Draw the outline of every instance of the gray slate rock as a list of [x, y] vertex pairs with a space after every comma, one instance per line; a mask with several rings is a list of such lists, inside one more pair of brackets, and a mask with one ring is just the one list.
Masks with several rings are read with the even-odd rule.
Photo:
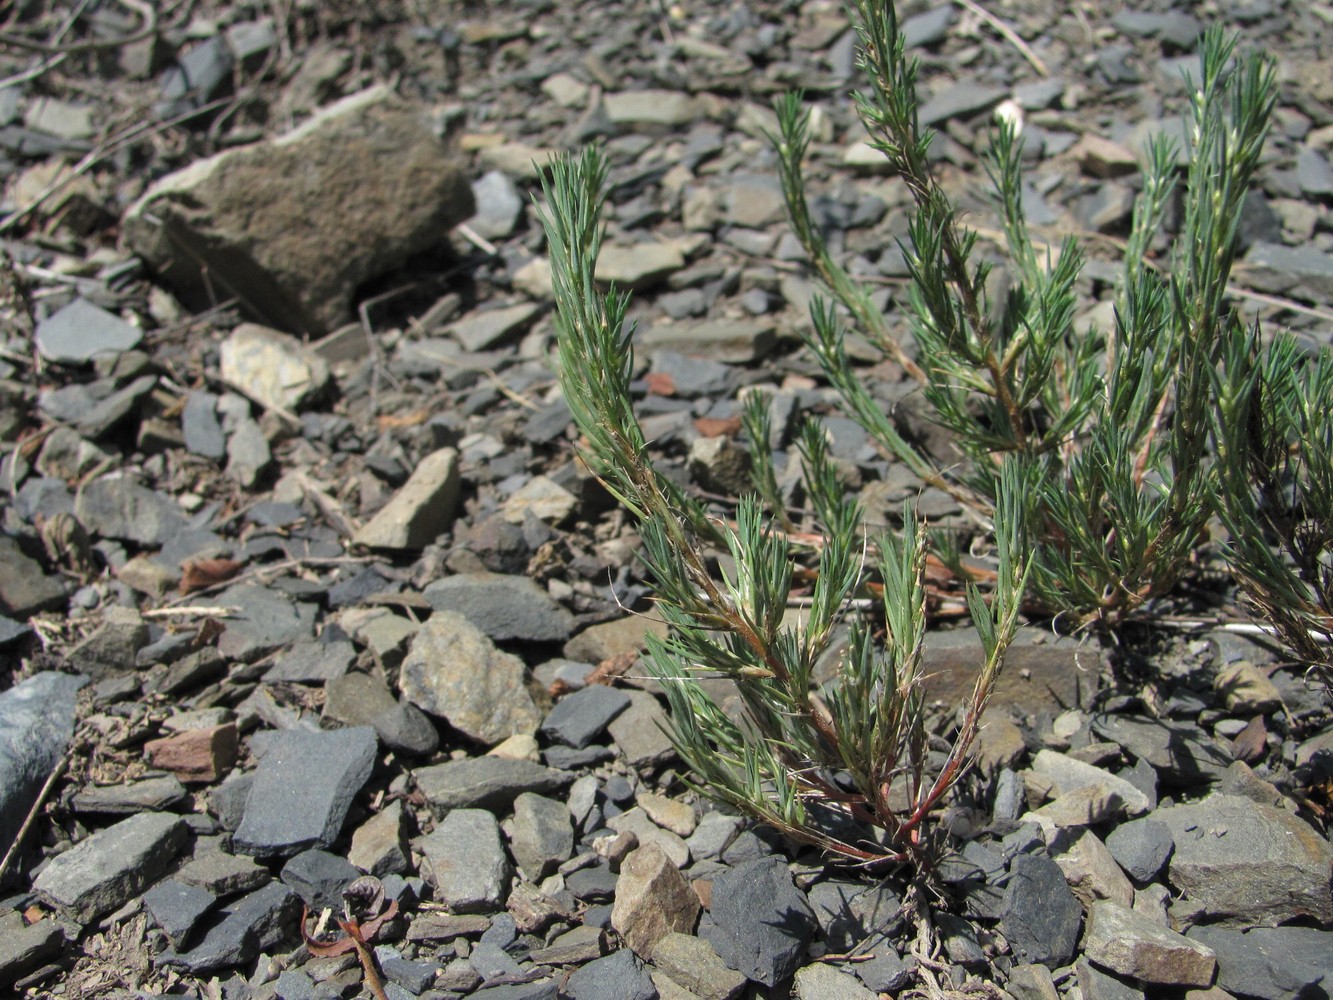
[[1307, 915], [1325, 924], [1333, 920], [1333, 895], [1328, 874], [1333, 866], [1333, 851], [1327, 841], [1305, 822], [1290, 812], [1237, 796], [1216, 794], [1200, 802], [1157, 809], [1153, 816], [1168, 826], [1176, 844], [1167, 869], [1172, 885], [1188, 897], [1204, 905], [1210, 917], [1231, 923], [1242, 922], [1250, 926], [1273, 926]]
[[374, 87], [330, 105], [293, 132], [272, 141], [226, 151], [155, 182], [125, 216], [125, 235], [129, 246], [167, 279], [186, 302], [206, 306], [209, 294], [241, 295], [250, 311], [274, 328], [301, 333], [331, 332], [348, 319], [353, 296], [368, 280], [397, 268], [412, 255], [434, 246], [451, 226], [473, 214], [471, 186], [423, 115], [385, 87]]
[[1141, 982], [1173, 986], [1207, 986], [1212, 982], [1216, 965], [1215, 954], [1212, 949], [1158, 924], [1150, 917], [1109, 900], [1097, 900], [1090, 906], [1083, 946], [1086, 957], [1103, 968]]
[[419, 845], [433, 876], [438, 900], [448, 905], [453, 913], [490, 913], [502, 908], [508, 890], [511, 870], [501, 839], [499, 826], [493, 814], [483, 809], [453, 809]]
[[338, 838], [352, 800], [370, 776], [377, 748], [374, 731], [364, 726], [328, 732], [307, 732], [296, 730], [278, 733], [261, 759], [245, 803], [244, 814], [233, 840], [236, 851], [260, 857], [291, 855], [311, 847], [328, 847]]
[[785, 860], [777, 856], [768, 856], [744, 863], [717, 875], [713, 883], [713, 932], [708, 937], [725, 963], [750, 979], [770, 987], [792, 976], [801, 963], [806, 949], [819, 925], [804, 893], [796, 888]]
[[452, 524], [459, 494], [460, 480], [457, 450], [443, 447], [421, 460], [406, 483], [398, 490], [385, 506], [357, 531], [354, 540], [358, 545], [396, 550], [421, 549], [432, 542]]
[[876, 1000], [876, 995], [846, 972], [834, 966], [822, 962], [805, 966], [797, 971], [794, 980], [794, 996], [802, 1000]]
[[1321, 251], [1313, 245], [1290, 247], [1272, 243], [1255, 242], [1246, 254], [1246, 263], [1251, 265], [1252, 280], [1261, 290], [1283, 294], [1299, 285], [1308, 294], [1314, 294], [1326, 299], [1333, 295], [1333, 255]]
[[77, 921], [88, 922], [121, 906], [139, 893], [165, 870], [185, 843], [188, 829], [180, 817], [161, 813], [140, 813], [94, 834], [53, 859], [41, 872], [33, 884], [34, 889], [54, 907]]
[[450, 810], [462, 808], [480, 808], [503, 812], [511, 808], [518, 795], [524, 792], [549, 794], [565, 787], [573, 781], [574, 775], [528, 761], [489, 756], [482, 756], [451, 761], [417, 770], [414, 775], [416, 784], [437, 816], [445, 816]]
[[524, 202], [512, 180], [500, 170], [490, 170], [471, 184], [476, 212], [467, 222], [468, 226], [479, 235], [487, 239], [502, 239], [512, 234], [524, 207]]
[[75, 515], [90, 535], [129, 541], [139, 545], [159, 548], [186, 528], [186, 518], [178, 504], [168, 496], [142, 486], [121, 475], [111, 475], [99, 478], [88, 484], [79, 492], [75, 502]]
[[527, 577], [487, 573], [471, 573], [446, 577], [427, 586], [423, 593], [436, 611], [451, 611], [460, 615], [496, 641], [515, 639], [536, 642], [563, 642], [569, 638], [574, 623], [571, 613], [553, 600], [544, 590]]
[[281, 881], [294, 891], [313, 912], [327, 907], [338, 913], [342, 911], [342, 890], [363, 873], [343, 857], [318, 849], [311, 849], [300, 853], [289, 859], [280, 872]]
[[280, 682], [322, 683], [344, 675], [355, 661], [356, 653], [351, 641], [339, 641], [330, 642], [310, 642], [294, 645], [282, 653], [273, 667], [265, 673], [264, 680], [269, 683]]
[[1118, 825], [1107, 837], [1105, 843], [1116, 861], [1130, 877], [1140, 883], [1146, 883], [1153, 880], [1166, 862], [1174, 847], [1174, 841], [1169, 827], [1159, 819], [1146, 817]]
[[25, 618], [39, 611], [51, 609], [63, 604], [66, 597], [66, 586], [60, 578], [46, 575], [40, 563], [26, 555], [12, 537], [0, 536], [0, 609], [18, 617]]
[[314, 604], [292, 601], [283, 591], [251, 584], [237, 584], [226, 589], [214, 598], [218, 605], [236, 608], [236, 612], [225, 620], [225, 629], [217, 643], [217, 649], [225, 658], [250, 662], [275, 650], [311, 637], [317, 608]]
[[1333, 961], [1333, 932], [1306, 927], [1257, 928], [1243, 932], [1218, 926], [1195, 926], [1185, 935], [1213, 950], [1216, 954], [1218, 968], [1216, 985], [1234, 995], [1260, 998], [1264, 1000], [1282, 1000], [1327, 997]]
[[97, 359], [118, 355], [137, 346], [142, 338], [142, 331], [109, 312], [82, 298], [76, 299], [38, 324], [35, 331], [35, 338], [38, 351], [45, 360], [65, 364], [85, 364]]
[[202, 457], [214, 460], [221, 460], [226, 455], [226, 440], [217, 411], [217, 397], [210, 393], [195, 391], [189, 394], [181, 414], [181, 427], [187, 450]]
[[1157, 772], [1163, 784], [1174, 787], [1197, 787], [1200, 783], [1218, 781], [1232, 762], [1231, 755], [1195, 725], [1156, 719], [1150, 720], [1121, 715], [1103, 715], [1093, 719], [1093, 730], [1100, 736], [1121, 746], [1134, 758], [1147, 761]]
[[157, 924], [163, 931], [173, 947], [180, 947], [203, 916], [215, 906], [218, 900], [215, 894], [200, 886], [194, 885], [168, 878], [143, 894], [144, 906]]
[[1010, 868], [1010, 879], [1005, 891], [1000, 928], [1016, 955], [1027, 962], [1055, 967], [1066, 964], [1073, 956], [1082, 917], [1082, 908], [1067, 884], [1061, 868], [1050, 857], [1021, 854], [1013, 859]]
[[439, 747], [439, 734], [434, 723], [418, 708], [410, 702], [396, 700], [384, 682], [376, 676], [358, 672], [350, 672], [325, 683], [326, 698], [324, 717], [349, 725], [367, 725], [373, 727], [383, 743], [391, 749], [421, 755], [433, 754]]
[[622, 949], [583, 965], [570, 976], [565, 991], [572, 1000], [655, 1000], [660, 995], [646, 968], [629, 949]]
[[157, 964], [182, 968], [194, 974], [202, 974], [252, 961], [261, 949], [271, 948], [293, 933], [300, 910], [300, 900], [288, 887], [279, 882], [273, 882], [221, 908], [219, 914], [203, 931], [197, 943], [187, 951], [166, 950], [155, 958]]
[[45, 670], [0, 693], [0, 844], [12, 844], [40, 789], [61, 757], [73, 732], [77, 692], [87, 683], [87, 678]]
[[631, 704], [630, 696], [623, 691], [600, 684], [594, 684], [561, 699], [547, 715], [541, 726], [541, 732], [550, 739], [580, 749], [589, 745], [603, 732], [613, 719]]
[[[469, 615], [438, 609], [413, 637], [411, 648], [400, 667], [400, 688], [405, 699], [423, 711], [442, 719], [470, 739], [489, 747], [517, 734], [533, 734], [540, 721], [540, 713], [526, 687], [526, 665], [516, 656], [499, 650]], [[492, 611], [504, 611], [505, 605], [501, 602]], [[433, 583], [426, 593], [430, 597]]]
[[568, 806], [563, 802], [551, 799], [532, 793], [522, 793], [515, 799], [511, 848], [515, 861], [529, 881], [537, 883], [573, 854], [574, 833]]
[[57, 956], [65, 943], [65, 932], [57, 919], [42, 919], [29, 926], [17, 910], [0, 913], [0, 985], [8, 985]]

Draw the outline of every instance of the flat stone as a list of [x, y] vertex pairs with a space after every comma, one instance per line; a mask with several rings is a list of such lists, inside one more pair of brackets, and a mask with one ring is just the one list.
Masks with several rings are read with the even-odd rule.
[[237, 296], [249, 312], [271, 327], [295, 333], [329, 333], [351, 318], [353, 295], [371, 279], [394, 270], [415, 254], [435, 246], [451, 226], [473, 214], [471, 184], [421, 112], [381, 85], [349, 96], [324, 109], [294, 131], [274, 140], [230, 150], [193, 164], [154, 183], [125, 216], [126, 243], [168, 281], [190, 308], [207, 308], [209, 296]]
[[292, 336], [254, 323], [242, 323], [219, 345], [220, 372], [224, 380], [268, 407], [295, 413], [319, 397], [329, 384], [330, 373], [327, 361]]
[[701, 908], [699, 900], [673, 861], [654, 844], [638, 847], [626, 857], [622, 864], [611, 915], [611, 924], [632, 951], [645, 960], [651, 960], [657, 942], [670, 933], [692, 933]]
[[696, 830], [697, 818], [694, 807], [689, 803], [653, 792], [640, 791], [636, 797], [637, 805], [644, 811], [654, 824], [671, 832], [682, 838], [687, 838]]
[[668, 720], [667, 714], [654, 696], [644, 691], [626, 691], [631, 700], [630, 706], [614, 718], [608, 726], [608, 730], [618, 749], [633, 768], [653, 767], [669, 761], [675, 754], [674, 748], [662, 727]]
[[1070, 889], [1060, 868], [1052, 859], [1043, 856], [1019, 854], [1011, 862], [1010, 879], [1005, 892], [1000, 928], [1017, 957], [1030, 963], [1057, 967], [1067, 963], [1073, 956], [1082, 917], [1082, 908]]
[[1147, 883], [1155, 879], [1170, 855], [1175, 845], [1169, 825], [1151, 816], [1118, 825], [1107, 837], [1106, 846], [1122, 869], [1138, 883]]
[[123, 476], [114, 474], [101, 477], [85, 485], [75, 497], [75, 515], [90, 535], [133, 542], [142, 546], [160, 548], [186, 528], [186, 519], [179, 505], [166, 495], [142, 486]]
[[1208, 986], [1212, 981], [1216, 964], [1215, 955], [1212, 949], [1155, 923], [1146, 916], [1108, 900], [1098, 900], [1090, 907], [1082, 946], [1089, 960], [1113, 972], [1152, 984], [1179, 986]]
[[420, 841], [420, 848], [430, 868], [436, 888], [436, 898], [456, 913], [494, 912], [503, 906], [511, 874], [507, 856], [501, 842], [499, 826], [493, 814], [483, 809], [458, 808], [451, 811], [438, 823], [434, 831]]
[[401, 874], [410, 871], [411, 863], [405, 831], [402, 801], [395, 799], [364, 822], [353, 834], [347, 859], [365, 873], [381, 878], [392, 873]]
[[979, 85], [974, 81], [965, 81], [943, 88], [921, 104], [918, 112], [919, 122], [922, 127], [932, 126], [953, 118], [969, 117], [995, 106], [1007, 96], [1007, 91], [1000, 88]]
[[625, 949], [592, 961], [576, 970], [569, 978], [565, 991], [572, 1000], [657, 1000], [659, 993], [648, 972], [633, 952]]
[[652, 287], [685, 266], [685, 259], [679, 248], [668, 242], [648, 242], [629, 246], [604, 245], [596, 262], [595, 277], [600, 284], [614, 284], [617, 288], [640, 290]]
[[250, 662], [278, 649], [311, 637], [317, 607], [313, 604], [293, 601], [280, 590], [249, 584], [236, 584], [212, 598], [218, 605], [235, 608], [237, 612], [225, 619], [225, 628], [217, 642], [217, 649], [225, 658]]
[[424, 595], [435, 610], [455, 612], [491, 638], [498, 641], [517, 639], [534, 642], [564, 642], [572, 630], [573, 616], [530, 579], [522, 576], [488, 573], [469, 573], [451, 576], [435, 581], [425, 588]]
[[543, 310], [543, 306], [533, 303], [522, 303], [515, 305], [489, 309], [470, 313], [447, 327], [446, 332], [468, 351], [479, 351], [490, 350], [519, 337]]
[[563, 788], [573, 781], [574, 775], [528, 761], [489, 756], [483, 756], [456, 760], [419, 769], [414, 772], [415, 783], [437, 816], [444, 816], [452, 809], [478, 807], [502, 812], [509, 810], [517, 796], [524, 792], [550, 794]]
[[0, 917], [0, 983], [15, 983], [28, 973], [59, 954], [66, 941], [65, 933], [59, 920], [47, 917], [28, 925], [18, 911], [10, 911]]
[[399, 550], [424, 548], [451, 526], [459, 497], [460, 479], [457, 450], [444, 447], [423, 458], [407, 481], [378, 513], [356, 532], [354, 542], [368, 547]]
[[822, 880], [810, 887], [806, 896], [819, 924], [821, 935], [833, 952], [850, 952], [875, 936], [890, 933], [896, 926], [902, 900], [899, 893], [886, 883], [862, 883], [834, 877]]
[[337, 855], [318, 849], [311, 849], [296, 854], [285, 863], [279, 875], [281, 881], [295, 892], [311, 910], [317, 912], [328, 907], [339, 914], [343, 909], [342, 892], [350, 883], [361, 876], [361, 872], [347, 860]]
[[621, 690], [598, 684], [594, 684], [564, 697], [553, 707], [541, 724], [541, 732], [548, 738], [576, 748], [586, 747], [605, 731], [610, 722], [631, 704], [631, 697]]
[[834, 966], [820, 962], [798, 969], [794, 978], [794, 996], [802, 1000], [876, 1000], [877, 995], [865, 987], [854, 977]]
[[[1065, 637], [1053, 640], [1047, 633], [1021, 628], [1006, 652], [1005, 667], [992, 689], [989, 706], [997, 711], [1014, 705], [1026, 713], [1047, 709], [1055, 716], [1071, 705], [1081, 704], [1081, 694], [1095, 689], [1101, 669], [1101, 653], [1096, 645]], [[924, 692], [930, 698], [958, 704], [970, 694], [983, 653], [980, 639], [972, 627], [942, 631], [931, 631], [926, 638], [923, 660]]]
[[252, 961], [261, 949], [272, 948], [290, 934], [300, 911], [300, 900], [288, 887], [279, 882], [271, 882], [241, 898], [223, 906], [206, 924], [198, 941], [188, 951], [165, 950], [155, 957], [156, 964], [183, 968], [192, 974], [202, 974]]
[[311, 847], [329, 847], [338, 837], [351, 802], [369, 777], [376, 757], [377, 744], [374, 732], [366, 726], [327, 732], [288, 731], [276, 734], [258, 766], [233, 843], [238, 851], [261, 857], [290, 855]]
[[1196, 726], [1159, 719], [1147, 720], [1121, 715], [1104, 715], [1093, 718], [1093, 729], [1095, 733], [1120, 745], [1134, 758], [1145, 760], [1156, 770], [1164, 785], [1197, 788], [1200, 783], [1218, 781], [1232, 762], [1231, 755]]
[[1228, 664], [1219, 670], [1214, 682], [1214, 690], [1223, 697], [1228, 710], [1238, 715], [1249, 716], [1275, 711], [1283, 705], [1280, 691], [1267, 674], [1252, 663], [1243, 660]]
[[575, 495], [546, 476], [534, 477], [507, 498], [501, 506], [499, 515], [507, 522], [521, 525], [530, 515], [550, 525], [561, 526], [578, 510], [579, 502]]
[[172, 772], [181, 782], [215, 782], [224, 776], [236, 762], [239, 746], [237, 729], [234, 723], [229, 722], [212, 728], [190, 730], [147, 742], [144, 746], [145, 757], [155, 766]]
[[1289, 1000], [1294, 997], [1317, 997], [1326, 990], [1330, 970], [1333, 966], [1333, 932], [1309, 927], [1262, 927], [1244, 931], [1213, 925], [1191, 927], [1186, 936], [1215, 952], [1217, 963], [1217, 986], [1231, 995], [1260, 998], [1264, 1000]]
[[792, 976], [800, 964], [819, 924], [804, 894], [794, 886], [789, 866], [780, 856], [768, 856], [745, 862], [718, 874], [712, 882], [712, 906], [713, 932], [708, 936], [724, 962], [750, 979], [770, 987]]
[[206, 889], [215, 896], [224, 897], [253, 891], [268, 883], [271, 877], [267, 869], [248, 856], [231, 854], [219, 851], [198, 854], [174, 875], [176, 881]]
[[63, 604], [67, 595], [65, 585], [59, 577], [47, 575], [39, 562], [24, 554], [15, 540], [6, 536], [0, 536], [0, 608], [16, 617], [25, 618], [39, 611], [53, 609]]
[[1333, 254], [1323, 252], [1312, 245], [1291, 247], [1259, 241], [1251, 246], [1245, 257], [1253, 282], [1262, 290], [1281, 294], [1299, 287], [1305, 294], [1317, 295], [1326, 300], [1333, 295]]
[[187, 790], [175, 776], [167, 775], [110, 785], [86, 787], [73, 796], [71, 804], [76, 811], [83, 814], [124, 815], [155, 811], [164, 811], [179, 806], [188, 796]]
[[763, 359], [772, 353], [777, 343], [775, 323], [766, 320], [707, 319], [703, 320], [653, 324], [636, 336], [636, 345], [642, 345], [642, 350], [649, 353], [663, 349], [685, 354], [698, 354], [716, 361], [732, 364], [750, 364]]
[[531, 793], [522, 793], [515, 798], [512, 836], [510, 849], [520, 869], [531, 882], [538, 883], [572, 855], [574, 843], [574, 833], [569, 811], [565, 803]]
[[639, 844], [652, 844], [660, 848], [679, 869], [689, 864], [690, 858], [689, 848], [681, 836], [655, 824], [641, 807], [636, 807], [611, 817], [606, 821], [609, 829], [621, 834], [632, 833]]
[[34, 881], [33, 887], [49, 904], [76, 921], [89, 922], [123, 905], [159, 877], [184, 845], [187, 835], [186, 825], [180, 817], [161, 813], [140, 813], [92, 835], [51, 860]]
[[144, 906], [165, 934], [173, 947], [180, 947], [201, 918], [217, 904], [217, 897], [205, 888], [171, 879], [159, 883], [143, 895]]
[[88, 678], [44, 670], [0, 693], [0, 843], [11, 845], [41, 788], [64, 753], [74, 727], [77, 693], [87, 682]]
[[743, 975], [727, 967], [709, 942], [692, 934], [672, 932], [657, 940], [653, 953], [653, 966], [701, 1000], [734, 1000], [745, 987], [747, 980]]
[[471, 184], [477, 212], [467, 220], [467, 225], [480, 236], [486, 239], [503, 239], [512, 234], [522, 214], [525, 204], [512, 180], [502, 171], [490, 170]]
[[434, 723], [418, 708], [410, 702], [396, 700], [383, 680], [370, 674], [352, 672], [325, 682], [326, 699], [323, 717], [346, 724], [371, 726], [385, 746], [401, 752], [422, 755], [434, 753], [439, 748], [439, 733]]
[[138, 346], [143, 336], [142, 330], [126, 322], [119, 317], [82, 298], [76, 298], [71, 303], [37, 324], [35, 338], [39, 354], [47, 361], [64, 364], [85, 364], [101, 358], [113, 357]]
[[92, 634], [70, 651], [70, 660], [79, 666], [81, 672], [95, 679], [101, 679], [135, 669], [137, 653], [149, 642], [149, 628], [135, 608], [112, 606], [103, 611], [102, 622]]
[[309, 642], [296, 644], [282, 652], [273, 667], [264, 674], [264, 680], [269, 683], [281, 682], [322, 683], [344, 675], [355, 661], [357, 652], [350, 641], [335, 641], [331, 642]]
[[1051, 844], [1052, 857], [1063, 873], [1068, 884], [1085, 908], [1100, 899], [1109, 899], [1125, 907], [1133, 906], [1134, 888], [1106, 845], [1090, 829], [1063, 831]]
[[607, 117], [612, 123], [650, 131], [667, 130], [691, 124], [701, 115], [698, 101], [689, 95], [676, 90], [645, 89], [606, 94], [603, 99]]
[[1229, 923], [1243, 922], [1249, 926], [1274, 926], [1306, 915], [1325, 923], [1333, 921], [1333, 895], [1328, 874], [1333, 866], [1333, 849], [1313, 828], [1290, 812], [1235, 796], [1215, 794], [1200, 802], [1160, 808], [1152, 816], [1169, 827], [1175, 846], [1167, 868], [1172, 886], [1205, 907], [1210, 917]]

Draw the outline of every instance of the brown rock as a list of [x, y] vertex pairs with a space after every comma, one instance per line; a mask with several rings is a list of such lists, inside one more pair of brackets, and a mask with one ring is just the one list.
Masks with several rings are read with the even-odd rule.
[[1211, 983], [1216, 966], [1215, 954], [1210, 948], [1154, 923], [1147, 917], [1107, 900], [1100, 900], [1090, 906], [1083, 944], [1088, 959], [1094, 963], [1119, 974], [1154, 984], [1185, 986], [1206, 986]]
[[616, 896], [611, 915], [611, 924], [634, 952], [646, 961], [651, 960], [656, 943], [671, 932], [692, 933], [701, 908], [698, 898], [669, 857], [657, 846], [650, 844], [638, 848], [624, 861], [616, 887]]
[[229, 771], [236, 762], [238, 751], [238, 736], [236, 724], [229, 722], [210, 728], [184, 731], [146, 743], [144, 749], [147, 760], [154, 766], [171, 772], [182, 782], [210, 783], [218, 780]]

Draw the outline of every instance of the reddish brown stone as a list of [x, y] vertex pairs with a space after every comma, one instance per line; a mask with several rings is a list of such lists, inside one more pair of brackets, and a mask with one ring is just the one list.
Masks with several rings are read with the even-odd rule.
[[145, 744], [145, 757], [154, 766], [172, 772], [182, 782], [214, 782], [224, 775], [236, 762], [238, 750], [238, 735], [234, 722], [205, 729], [183, 731]]

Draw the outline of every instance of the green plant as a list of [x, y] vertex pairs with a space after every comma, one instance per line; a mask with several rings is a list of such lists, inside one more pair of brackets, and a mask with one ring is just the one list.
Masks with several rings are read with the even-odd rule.
[[802, 165], [809, 146], [808, 121], [797, 94], [779, 102], [779, 135], [773, 136], [793, 226], [819, 276], [857, 327], [919, 382], [934, 419], [951, 431], [964, 460], [950, 469], [939, 468], [902, 434], [861, 383], [847, 355], [839, 310], [826, 300], [815, 300], [810, 345], [847, 407], [872, 436], [929, 483], [946, 489], [987, 514], [994, 512], [1004, 461], [1016, 462], [1034, 489], [1025, 506], [1034, 547], [1030, 594], [1037, 608], [1082, 622], [1121, 620], [1170, 590], [1189, 569], [1217, 489], [1208, 455], [1212, 376], [1228, 329], [1235, 321], [1223, 298], [1236, 250], [1240, 208], [1259, 159], [1275, 97], [1274, 64], [1258, 54], [1232, 64], [1236, 46], [1215, 29], [1201, 43], [1202, 77], [1192, 90], [1183, 226], [1166, 270], [1149, 267], [1148, 255], [1175, 188], [1176, 149], [1162, 137], [1152, 143], [1128, 241], [1113, 331], [1078, 328], [1074, 319], [1083, 254], [1073, 237], [1039, 255], [1024, 216], [1021, 197], [1021, 140], [1012, 122], [999, 122], [987, 163], [1016, 281], [998, 291], [990, 282], [992, 263], [978, 258], [977, 239], [935, 177], [928, 157], [931, 135], [917, 124], [916, 63], [905, 57], [893, 5], [858, 0], [860, 61], [871, 87], [854, 98], [872, 143], [910, 190], [915, 209], [902, 249], [909, 268], [914, 359], [888, 334], [889, 325], [868, 294], [832, 258], [809, 213]]

